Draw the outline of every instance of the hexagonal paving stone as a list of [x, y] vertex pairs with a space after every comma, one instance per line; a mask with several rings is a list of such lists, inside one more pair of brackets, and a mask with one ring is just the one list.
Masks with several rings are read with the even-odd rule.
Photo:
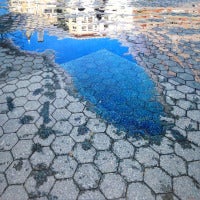
[[72, 129], [72, 125], [67, 121], [60, 121], [56, 122], [56, 123], [53, 128], [53, 130], [55, 130], [57, 135], [69, 135], [69, 134]]
[[157, 166], [158, 166], [159, 158], [159, 154], [154, 151], [149, 147], [145, 148], [145, 147], [143, 148], [139, 148], [136, 152], [135, 158], [142, 164], [146, 167]]
[[74, 127], [70, 134], [71, 137], [77, 142], [84, 142], [86, 140], [90, 139], [91, 135], [91, 134], [90, 130], [86, 127], [85, 126], [81, 126], [79, 127]]
[[4, 126], [3, 125], [8, 119], [8, 118], [6, 114], [0, 114], [0, 126]]
[[63, 108], [64, 109], [56, 109], [52, 116], [56, 119], [54, 120], [60, 121], [58, 120], [63, 120], [63, 121], [68, 119], [71, 114], [67, 109]]
[[24, 124], [17, 132], [18, 137], [21, 139], [32, 139], [36, 133], [37, 133], [38, 129], [34, 124]]
[[171, 193], [166, 193], [168, 194], [161, 194], [156, 196], [156, 200], [166, 200], [164, 199], [169, 200], [179, 200], [176, 196]]
[[151, 191], [145, 184], [141, 183], [133, 183], [129, 185], [127, 191], [127, 200], [133, 200], [133, 198], [139, 200], [154, 200], [155, 198]]
[[38, 135], [35, 136], [33, 140], [35, 142], [33, 143], [38, 143], [42, 145], [43, 146], [47, 146], [51, 145], [51, 144], [55, 138], [55, 136], [56, 135], [52, 134], [50, 135], [46, 138], [42, 138]]
[[65, 105], [66, 107], [69, 103], [70, 102], [66, 99], [56, 99], [53, 103], [54, 107], [58, 109], [61, 108], [65, 108]]
[[128, 136], [128, 140], [133, 146], [138, 147], [140, 147], [148, 145], [149, 141], [144, 139], [142, 136], [138, 136], [134, 137], [135, 136], [130, 136], [129, 138]]
[[20, 124], [18, 119], [11, 119], [7, 121], [3, 126], [4, 133], [14, 133], [15, 132], [20, 128], [21, 124]]
[[104, 196], [103, 196], [99, 190], [94, 190], [90, 191], [86, 191], [80, 194], [78, 200], [106, 200]]
[[116, 199], [121, 197], [125, 195], [126, 189], [126, 184], [122, 177], [121, 176], [117, 174], [111, 174], [113, 173], [104, 175], [103, 179], [100, 185], [100, 189], [105, 196], [106, 198], [111, 199]]
[[193, 177], [199, 184], [200, 182], [200, 161], [195, 161], [197, 162], [192, 162], [188, 164], [188, 172], [189, 176]]
[[48, 194], [52, 187], [55, 181], [55, 178], [52, 176], [47, 176], [46, 172], [42, 171], [38, 171], [34, 178], [34, 175], [29, 176], [25, 183], [25, 187], [30, 197], [33, 197], [35, 199], [39, 196], [48, 195]]
[[36, 110], [42, 105], [37, 101], [28, 101], [24, 106], [24, 107], [26, 111]]
[[0, 196], [6, 187], [7, 185], [7, 183], [6, 179], [4, 175], [4, 174], [0, 174]]
[[57, 181], [54, 186], [51, 192], [50, 191], [50, 196], [54, 197], [53, 198], [54, 200], [54, 198], [58, 200], [76, 200], [78, 195], [79, 191], [77, 187], [74, 183], [73, 180], [63, 180], [61, 181]]
[[172, 176], [177, 176], [181, 175], [186, 174], [186, 163], [179, 157], [173, 154], [171, 155], [162, 155], [160, 158], [160, 166]]
[[17, 184], [24, 183], [25, 179], [27, 178], [31, 171], [31, 166], [28, 160], [23, 160], [19, 159], [21, 160], [15, 160], [9, 167], [6, 172], [6, 176], [9, 184]]
[[28, 100], [27, 99], [26, 97], [17, 97], [19, 98], [15, 98], [13, 102], [16, 107], [20, 106], [24, 106]]
[[195, 184], [193, 180], [187, 176], [182, 176], [184, 177], [180, 177], [174, 178], [173, 184], [174, 192], [181, 200], [190, 200], [188, 199], [195, 200], [199, 200], [200, 198], [200, 191], [199, 186]]
[[42, 163], [46, 165], [47, 166], [49, 166], [53, 159], [55, 155], [53, 154], [52, 150], [48, 147], [44, 147], [41, 152], [37, 152], [37, 151], [33, 153], [31, 157], [30, 156], [30, 161], [33, 167], [36, 168], [37, 168], [38, 165]]
[[200, 145], [200, 131], [188, 131], [188, 140], [198, 145], [199, 147]]
[[15, 159], [23, 158], [27, 158], [31, 155], [32, 151], [32, 147], [33, 143], [32, 140], [21, 140], [13, 147], [12, 152], [12, 153]]
[[74, 113], [76, 114], [72, 114], [69, 119], [69, 122], [74, 126], [79, 126], [85, 124], [87, 120], [87, 117], [81, 113]]
[[191, 143], [191, 148], [184, 148], [186, 147], [179, 145], [181, 144], [176, 143], [175, 146], [175, 153], [179, 156], [183, 158], [188, 161], [190, 161], [199, 160], [200, 150], [200, 148], [192, 144]]
[[136, 160], [130, 159], [125, 159], [121, 161], [119, 165], [119, 172], [124, 178], [127, 182], [140, 181], [144, 180], [143, 179], [143, 170], [141, 166]]
[[14, 200], [12, 199], [17, 200], [28, 200], [28, 196], [23, 186], [21, 185], [12, 185], [8, 187], [1, 197], [1, 200]]
[[94, 161], [96, 165], [102, 173], [116, 172], [117, 170], [118, 165], [118, 161], [116, 157], [112, 152], [108, 151], [100, 151], [100, 153], [99, 151], [95, 157], [95, 161]]
[[82, 143], [80, 143], [75, 146], [73, 152], [74, 152], [74, 156], [77, 160], [78, 162], [83, 163], [93, 162], [95, 154], [96, 154], [96, 150], [89, 144], [85, 144], [84, 142]]
[[56, 137], [55, 141], [52, 144], [52, 149], [54, 150], [55, 154], [60, 155], [64, 154], [68, 154], [68, 153], [72, 152], [72, 149], [75, 143], [74, 142], [72, 138], [68, 136], [59, 136], [61, 137]]
[[15, 92], [15, 96], [18, 97], [26, 97], [29, 92], [27, 88], [19, 88], [21, 89], [17, 89]]
[[73, 102], [69, 104], [67, 108], [69, 111], [73, 113], [82, 112], [84, 108], [84, 105], [82, 103], [78, 102]]
[[80, 165], [75, 173], [74, 179], [81, 189], [90, 189], [97, 188], [100, 178], [100, 173], [97, 169], [93, 164], [83, 164], [81, 165]]
[[23, 107], [16, 107], [18, 108], [13, 108], [15, 109], [11, 112], [8, 112], [8, 116], [10, 119], [19, 118], [23, 115], [25, 111]]
[[102, 133], [98, 133], [94, 135], [92, 139], [93, 145], [97, 150], [104, 150], [109, 149], [111, 144], [111, 140], [106, 134]]
[[145, 181], [147, 185], [153, 189], [155, 193], [167, 193], [172, 191], [172, 188], [171, 177], [167, 175], [164, 171], [159, 168], [155, 167], [156, 168], [150, 168], [145, 170], [144, 177], [144, 181]]
[[4, 172], [8, 166], [12, 163], [13, 159], [11, 153], [8, 151], [4, 152], [0, 152], [0, 172]]
[[134, 154], [134, 147], [127, 141], [123, 140], [120, 140], [116, 141], [113, 145], [113, 151], [118, 157], [122, 159], [124, 158], [128, 158], [133, 156]]
[[102, 120], [98, 119], [90, 119], [87, 124], [87, 126], [91, 131], [95, 133], [98, 132], [104, 132], [106, 129], [106, 125]]
[[7, 150], [11, 150], [14, 145], [18, 142], [18, 138], [15, 133], [12, 133], [8, 134], [4, 134], [0, 139], [0, 150], [5, 150], [3, 151]]
[[174, 151], [173, 146], [174, 148], [174, 145], [172, 141], [165, 137], [162, 139], [162, 140], [160, 145], [155, 145], [155, 143], [152, 147], [154, 150], [161, 154], [166, 154], [173, 153]]
[[77, 162], [72, 157], [64, 155], [65, 156], [60, 156], [56, 157], [54, 161], [53, 160], [52, 168], [55, 173], [55, 176], [57, 179], [70, 178], [72, 177], [75, 171], [77, 166]]

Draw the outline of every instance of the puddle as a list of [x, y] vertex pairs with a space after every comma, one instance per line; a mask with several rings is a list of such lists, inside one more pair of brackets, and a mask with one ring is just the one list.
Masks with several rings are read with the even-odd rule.
[[127, 60], [107, 50], [101, 50], [96, 52], [72, 61], [66, 63], [62, 65], [71, 75], [74, 79], [75, 85], [81, 95], [88, 101], [95, 105], [95, 111], [105, 119], [119, 128], [126, 131], [130, 134], [138, 133], [149, 134], [158, 134], [162, 133], [162, 127], [160, 121], [160, 117], [163, 113], [163, 107], [157, 100], [156, 96], [158, 95], [153, 82], [143, 69], [135, 63]]

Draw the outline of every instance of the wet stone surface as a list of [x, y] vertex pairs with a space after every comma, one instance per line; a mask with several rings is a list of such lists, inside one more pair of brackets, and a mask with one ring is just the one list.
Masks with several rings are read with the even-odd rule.
[[[61, 1], [50, 4], [44, 3], [46, 11], [40, 17], [35, 14], [30, 14], [28, 10], [33, 10], [40, 7], [40, 3], [31, 5], [31, 9], [24, 7], [24, 12], [20, 3], [16, 7], [16, 1], [10, 1], [10, 13], [4, 14], [0, 13], [1, 26], [0, 31], [0, 88], [0, 199], [5, 200], [64, 200], [134, 200], [200, 200], [200, 178], [199, 174], [200, 160], [200, 78], [199, 70], [200, 54], [199, 18], [200, 14], [199, 1], [194, 0], [189, 2], [185, 0], [173, 1], [137, 1], [131, 2], [127, 0], [122, 3], [109, 1], [96, 2], [92, 4], [84, 3], [80, 9], [70, 1], [68, 7], [70, 16], [74, 7], [80, 16], [92, 16], [96, 21], [87, 21], [97, 27], [90, 35], [78, 36], [63, 22], [62, 13], [58, 8], [66, 7], [65, 2]], [[42, 53], [32, 53], [20, 50], [13, 44], [6, 39], [7, 33], [17, 30], [26, 30], [25, 35], [29, 40], [35, 30], [42, 30], [38, 34], [38, 40], [42, 40], [43, 31], [48, 31], [48, 33], [61, 39], [69, 35], [74, 38], [103, 36], [115, 38], [123, 45], [129, 47], [129, 52], [148, 75], [156, 86], [158, 97], [157, 101], [163, 106], [164, 116], [159, 116], [164, 128], [159, 135], [153, 135], [134, 128], [134, 135], [128, 135], [126, 131], [121, 131], [112, 123], [99, 115], [91, 104], [81, 97], [74, 84], [74, 79], [54, 61], [55, 56], [50, 50]], [[105, 63], [113, 67], [113, 59], [116, 55], [112, 56], [107, 52], [106, 57], [98, 53], [98, 59], [94, 59], [92, 55], [82, 58], [83, 63], [90, 67], [90, 73], [96, 73], [91, 69], [96, 66], [109, 72], [110, 68], [101, 68]], [[149, 113], [153, 113], [158, 108], [153, 97], [147, 106], [141, 102], [142, 94], [137, 92], [133, 96], [139, 100], [133, 106], [137, 113], [143, 114], [144, 107], [149, 109]], [[56, 17], [49, 17], [48, 8], [56, 9]], [[140, 84], [145, 84], [146, 79], [139, 72]], [[137, 85], [132, 85], [127, 91], [137, 91]], [[118, 107], [121, 113], [125, 112], [118, 99]], [[118, 86], [124, 88], [123, 81], [117, 80]], [[111, 99], [111, 94], [107, 92], [102, 97]], [[88, 72], [84, 71], [84, 81], [88, 80]], [[106, 73], [111, 86], [113, 78]], [[124, 59], [119, 59], [119, 65], [125, 63]], [[97, 90], [103, 86], [95, 83]], [[152, 127], [144, 127], [151, 132]], [[104, 30], [98, 28], [103, 24]], [[107, 81], [103, 76], [102, 83]], [[0, 3], [0, 11], [2, 11], [2, 3]], [[119, 119], [115, 112], [115, 120]], [[138, 117], [137, 120], [146, 120]], [[115, 27], [113, 32], [111, 24]], [[158, 120], [152, 118], [151, 122]]]

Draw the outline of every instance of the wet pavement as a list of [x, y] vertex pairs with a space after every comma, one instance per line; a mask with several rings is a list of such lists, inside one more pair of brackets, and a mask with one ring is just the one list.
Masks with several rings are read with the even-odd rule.
[[[1, 34], [0, 53], [0, 199], [5, 200], [43, 199], [82, 200], [101, 200], [105, 199], [122, 200], [173, 200], [200, 200], [200, 33], [200, 1], [178, 1], [174, 2], [164, 0], [162, 1], [136, 1], [132, 3], [125, 1], [122, 6], [118, 1], [96, 1], [79, 7], [78, 2], [71, 1], [66, 8], [67, 16], [76, 13], [80, 19], [87, 14], [89, 17], [95, 15], [98, 20], [93, 23], [97, 27], [86, 33], [76, 29], [81, 25], [69, 17], [67, 27], [63, 20], [63, 14], [58, 10], [64, 6], [62, 1], [52, 3], [44, 2], [45, 12], [41, 14], [37, 5], [16, 3], [16, 1], [10, 1], [9, 14], [0, 16], [0, 30]], [[104, 36], [117, 39], [125, 46], [129, 47], [129, 52], [152, 79], [157, 87], [159, 101], [163, 105], [165, 113], [160, 119], [164, 125], [163, 133], [159, 135], [141, 134], [140, 132], [130, 135], [123, 131], [119, 131], [116, 127], [94, 112], [93, 105], [80, 97], [74, 84], [73, 77], [60, 66], [54, 62], [55, 56], [51, 50], [41, 53], [23, 51], [7, 40], [8, 35], [17, 30], [24, 30], [28, 40], [34, 30], [41, 34], [44, 30], [59, 38], [72, 37], [84, 39]], [[51, 15], [49, 8], [57, 10], [57, 14]], [[42, 34], [38, 35], [38, 39], [42, 41]]]

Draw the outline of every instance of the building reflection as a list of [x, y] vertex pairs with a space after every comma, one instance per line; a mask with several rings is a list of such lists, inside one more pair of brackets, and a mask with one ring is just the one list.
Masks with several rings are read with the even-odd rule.
[[64, 1], [66, 0], [46, 0], [42, 1], [36, 0], [10, 0], [9, 5], [10, 12], [32, 15], [37, 17], [37, 22], [31, 21], [27, 21], [25, 25], [26, 29], [26, 35], [29, 40], [33, 31], [38, 29], [39, 26], [40, 31], [38, 40], [43, 41], [42, 35], [43, 31], [41, 31], [42, 27], [40, 24], [44, 24], [44, 28], [49, 25], [53, 25], [64, 30], [67, 37], [68, 36], [75, 37], [81, 39], [89, 38], [94, 37], [103, 37], [107, 35], [114, 37], [117, 33], [122, 32], [126, 30], [130, 30], [133, 26], [132, 12], [132, 8], [127, 8], [124, 3], [123, 6], [117, 1], [114, 3], [101, 0], [98, 1], [94, 0], [75, 1], [73, 0]]

